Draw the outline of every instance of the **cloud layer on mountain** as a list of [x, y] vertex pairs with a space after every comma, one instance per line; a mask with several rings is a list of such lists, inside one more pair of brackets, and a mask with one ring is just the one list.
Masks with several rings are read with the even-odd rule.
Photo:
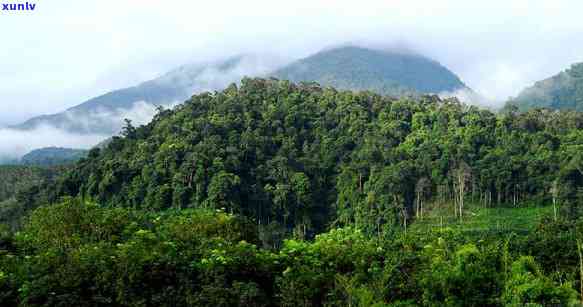
[[[35, 149], [54, 146], [69, 148], [84, 149], [88, 149], [103, 141], [112, 135], [110, 134], [85, 134], [73, 133], [61, 127], [57, 127], [50, 125], [40, 125], [28, 130], [24, 130], [5, 128], [0, 128], [0, 163], [4, 161], [12, 161], [20, 159], [23, 155]], [[110, 111], [104, 110], [85, 115], [66, 113], [70, 120], [70, 124], [82, 127], [88, 127], [100, 125], [110, 127], [115, 130], [115, 134], [120, 132], [124, 124], [124, 119], [129, 119], [136, 126], [148, 123], [153, 117], [157, 111], [155, 106], [142, 102], [136, 102], [131, 109], [122, 109]]]

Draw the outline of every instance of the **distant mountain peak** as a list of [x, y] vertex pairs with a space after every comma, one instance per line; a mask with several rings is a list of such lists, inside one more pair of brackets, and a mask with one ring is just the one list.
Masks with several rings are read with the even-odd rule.
[[45, 126], [50, 126], [70, 132], [82, 134], [102, 134], [108, 136], [117, 134], [122, 126], [124, 117], [131, 119], [137, 124], [146, 124], [154, 114], [156, 106], [171, 106], [182, 102], [196, 93], [223, 89], [233, 82], [237, 82], [247, 74], [258, 75], [268, 73], [272, 68], [260, 61], [264, 59], [253, 56], [242, 54], [220, 60], [199, 64], [189, 64], [181, 66], [155, 79], [141, 83], [135, 86], [109, 92], [105, 94], [91, 99], [60, 113], [35, 117], [13, 128], [24, 130], [29, 130]]
[[418, 54], [399, 50], [381, 50], [351, 45], [340, 46], [340, 47], [325, 49], [313, 55], [296, 61], [272, 74], [279, 79], [288, 79], [295, 82], [306, 81], [315, 81], [323, 85], [352, 90], [369, 90], [382, 94], [397, 96], [408, 94], [415, 94], [453, 92], [460, 89], [467, 88], [460, 78], [436, 61], [427, 58]]
[[314, 81], [326, 86], [352, 90], [369, 90], [380, 94], [393, 96], [416, 95], [431, 93], [455, 92], [467, 88], [457, 76], [439, 63], [415, 53], [409, 52], [402, 48], [393, 50], [379, 50], [350, 44], [326, 49], [277, 69], [281, 61], [265, 55], [240, 54], [223, 59], [184, 65], [170, 71], [157, 78], [128, 88], [112, 91], [84, 102], [63, 112], [35, 117], [13, 128], [27, 130], [48, 126], [78, 134], [97, 134], [105, 137], [118, 134], [122, 126], [124, 118], [129, 118], [137, 125], [147, 123], [155, 113], [156, 106], [171, 106], [182, 102], [194, 94], [206, 91], [222, 90], [232, 83], [237, 83], [244, 77], [274, 77], [295, 82]]
[[536, 82], [531, 86], [524, 89], [519, 95], [508, 102], [506, 106], [516, 106], [519, 110], [524, 111], [534, 108], [545, 108], [561, 110], [572, 110], [583, 111], [583, 63], [575, 63], [569, 68], [549, 78]]

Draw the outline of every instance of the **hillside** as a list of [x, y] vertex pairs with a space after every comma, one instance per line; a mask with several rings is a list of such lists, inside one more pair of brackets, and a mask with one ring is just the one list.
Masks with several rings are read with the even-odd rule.
[[[45, 167], [14, 165], [0, 165], [0, 226], [4, 224], [13, 228], [18, 226], [22, 221], [21, 219], [34, 205], [26, 195], [33, 195], [37, 201], [48, 202], [49, 200], [46, 196], [52, 193], [48, 190], [54, 187], [54, 181], [57, 176], [64, 171], [64, 167]], [[41, 192], [42, 187], [46, 191]]]
[[313, 55], [290, 64], [273, 73], [276, 78], [297, 82], [306, 81], [313, 81], [323, 85], [335, 87], [340, 89], [357, 90], [368, 90], [385, 95], [398, 96], [428, 93], [438, 94], [444, 92], [454, 92], [461, 89], [466, 89], [464, 83], [453, 73], [437, 62], [416, 54], [393, 51], [384, 51], [350, 46], [325, 50]]
[[549, 188], [555, 180], [564, 179], [565, 197], [577, 197], [576, 188], [582, 184], [573, 154], [583, 141], [579, 129], [581, 114], [528, 113], [517, 117], [499, 117], [488, 111], [461, 106], [458, 102], [429, 97], [420, 100], [395, 100], [367, 93], [339, 92], [312, 84], [296, 85], [283, 81], [245, 79], [241, 88], [233, 86], [221, 93], [198, 95], [173, 110], [162, 111], [150, 124], [138, 128], [131, 126], [124, 128], [124, 138], [117, 137], [103, 150], [93, 150], [89, 158], [76, 166], [63, 181], [66, 194], [73, 196], [81, 194], [90, 196], [100, 203], [161, 209], [166, 208], [207, 207], [221, 208], [248, 216], [262, 224], [276, 221], [285, 228], [301, 227], [304, 233], [319, 232], [328, 222], [361, 223], [367, 218], [353, 208], [371, 201], [384, 205], [385, 224], [406, 223], [415, 210], [416, 186], [422, 184], [430, 202], [444, 198], [455, 203], [453, 195], [462, 177], [468, 193], [470, 185], [473, 197], [488, 203], [513, 203], [536, 199], [550, 199]]
[[522, 114], [499, 114], [433, 96], [397, 99], [366, 92], [340, 91], [311, 83], [297, 85], [283, 80], [245, 79], [221, 92], [196, 95], [171, 110], [161, 110], [148, 125], [137, 127], [129, 124], [104, 147], [92, 149], [89, 154], [51, 182], [23, 192], [9, 205], [9, 221], [0, 219], [5, 224], [26, 217], [17, 234], [0, 227], [0, 305], [129, 306], [399, 306], [576, 306], [578, 299], [580, 248], [583, 178], [581, 153], [583, 113], [533, 111]]
[[0, 166], [0, 189], [0, 201], [13, 197], [17, 191], [22, 190], [39, 183], [51, 176], [52, 172], [48, 169], [30, 166]]
[[558, 110], [572, 110], [583, 111], [583, 63], [579, 63], [573, 65], [568, 69], [550, 78], [537, 82], [532, 86], [523, 90], [517, 97], [510, 100], [507, 107], [512, 106], [516, 106], [519, 110], [523, 111], [534, 108], [546, 108]]

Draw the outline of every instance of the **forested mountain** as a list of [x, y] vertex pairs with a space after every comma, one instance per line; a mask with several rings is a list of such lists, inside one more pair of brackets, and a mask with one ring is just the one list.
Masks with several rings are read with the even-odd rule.
[[157, 106], [166, 106], [182, 102], [194, 93], [221, 89], [243, 77], [247, 73], [264, 73], [266, 69], [258, 57], [240, 55], [225, 60], [205, 64], [187, 65], [178, 68], [156, 79], [142, 83], [136, 86], [113, 91], [89, 100], [60, 113], [35, 117], [13, 128], [26, 130], [44, 126], [50, 126], [65, 130], [69, 132], [84, 134], [89, 133], [110, 136], [118, 133], [122, 127], [124, 118], [128, 118], [140, 123], [145, 123], [150, 120]]
[[414, 95], [429, 93], [455, 92], [456, 90], [467, 89], [464, 83], [453, 73], [437, 62], [416, 54], [408, 52], [375, 50], [353, 46], [348, 46], [321, 51], [316, 54], [295, 62], [273, 73], [276, 78], [295, 82], [308, 81], [313, 81], [326, 86], [332, 86], [339, 89], [360, 90], [369, 90], [379, 94], [395, 96]]
[[24, 165], [43, 166], [53, 166], [71, 163], [75, 162], [82, 158], [86, 156], [88, 152], [87, 150], [66, 148], [54, 147], [43, 148], [34, 150], [28, 153], [21, 158], [20, 163]]
[[[18, 233], [0, 230], [0, 301], [1, 305], [128, 306], [417, 306], [575, 306], [580, 298], [583, 225], [583, 154], [583, 113], [540, 110], [499, 114], [436, 96], [397, 99], [369, 92], [341, 91], [311, 83], [246, 78], [220, 92], [198, 94], [170, 110], [160, 110], [149, 124], [137, 127], [129, 123], [105, 147], [95, 148], [53, 182], [18, 193], [18, 203], [26, 217]], [[491, 221], [486, 230], [465, 227], [467, 221], [484, 221], [483, 211], [514, 209], [512, 219], [520, 219], [525, 211], [543, 209], [549, 213], [532, 220], [531, 228], [499, 228], [500, 220]], [[438, 217], [439, 225], [424, 224], [434, 216]]]
[[[532, 199], [550, 199], [549, 189], [559, 179], [565, 197], [576, 197], [577, 188], [582, 186], [580, 149], [583, 143], [583, 117], [577, 113], [556, 113], [540, 111], [499, 117], [488, 111], [463, 105], [455, 100], [440, 101], [436, 96], [419, 100], [395, 100], [368, 92], [358, 93], [325, 89], [315, 84], [297, 85], [284, 81], [245, 79], [240, 89], [233, 85], [222, 93], [198, 95], [174, 109], [160, 112], [151, 123], [142, 127], [125, 126], [123, 138], [116, 137], [103, 151], [94, 150], [63, 179], [62, 190], [65, 195], [86, 195], [101, 203], [156, 209], [196, 207], [211, 207], [252, 217], [260, 224], [276, 222], [289, 230], [299, 226], [303, 232], [321, 231], [328, 223], [387, 226], [397, 223], [404, 224], [413, 216], [415, 203], [420, 200], [459, 200], [459, 210], [463, 210], [463, 196], [470, 191], [473, 198], [489, 203], [514, 203]], [[383, 217], [382, 223], [371, 223], [369, 219]]]
[[158, 78], [133, 87], [117, 90], [89, 100], [60, 113], [33, 118], [13, 128], [22, 129], [31, 129], [41, 126], [50, 126], [76, 133], [104, 134], [108, 136], [116, 134], [120, 131], [124, 118], [129, 118], [140, 124], [147, 122], [155, 112], [155, 106], [166, 106], [182, 102], [195, 92], [221, 90], [245, 76], [271, 76], [296, 82], [304, 81], [308, 82], [313, 81], [342, 89], [369, 90], [382, 94], [396, 96], [430, 93], [455, 92], [466, 87], [457, 76], [436, 62], [421, 56], [409, 53], [374, 50], [357, 47], [343, 47], [323, 51], [309, 57], [290, 64], [279, 70], [271, 71], [273, 64], [269, 64], [270, 60], [259, 56], [243, 55], [203, 65], [185, 65]]
[[558, 110], [572, 110], [583, 111], [583, 63], [579, 63], [573, 65], [568, 69], [554, 76], [544, 80], [536, 82], [533, 86], [525, 89], [515, 98], [511, 99], [507, 104], [507, 108], [515, 105], [519, 110], [523, 111], [534, 108], [546, 108]]

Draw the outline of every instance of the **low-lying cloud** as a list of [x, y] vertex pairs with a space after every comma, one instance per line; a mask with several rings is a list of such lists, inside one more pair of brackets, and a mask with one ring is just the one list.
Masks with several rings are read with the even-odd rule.
[[39, 126], [32, 130], [20, 130], [4, 128], [0, 129], [0, 162], [5, 161], [17, 161], [24, 155], [32, 150], [40, 148], [55, 146], [71, 148], [88, 149], [106, 139], [108, 135], [84, 135], [71, 133], [49, 126]]
[[[133, 104], [132, 108], [128, 109], [102, 110], [88, 114], [75, 114], [71, 112], [66, 112], [67, 123], [67, 127], [58, 127], [44, 123], [38, 125], [31, 129], [24, 130], [7, 128], [0, 128], [0, 163], [5, 163], [18, 161], [21, 157], [32, 150], [47, 147], [61, 147], [79, 149], [89, 149], [110, 137], [119, 133], [125, 123], [124, 119], [130, 119], [133, 125], [137, 126], [145, 124], [149, 122], [157, 112], [156, 106], [141, 101]], [[99, 126], [107, 127], [110, 132], [100, 133], [81, 133], [71, 132], [71, 128], [76, 127], [81, 131], [81, 129], [93, 129]], [[173, 107], [177, 103], [172, 103], [164, 107]]]
[[444, 98], [450, 98], [455, 97], [461, 102], [468, 105], [473, 105], [485, 108], [489, 108], [494, 109], [500, 107], [491, 100], [468, 88], [461, 88], [454, 91], [448, 92], [442, 92], [438, 94], [439, 97]]

